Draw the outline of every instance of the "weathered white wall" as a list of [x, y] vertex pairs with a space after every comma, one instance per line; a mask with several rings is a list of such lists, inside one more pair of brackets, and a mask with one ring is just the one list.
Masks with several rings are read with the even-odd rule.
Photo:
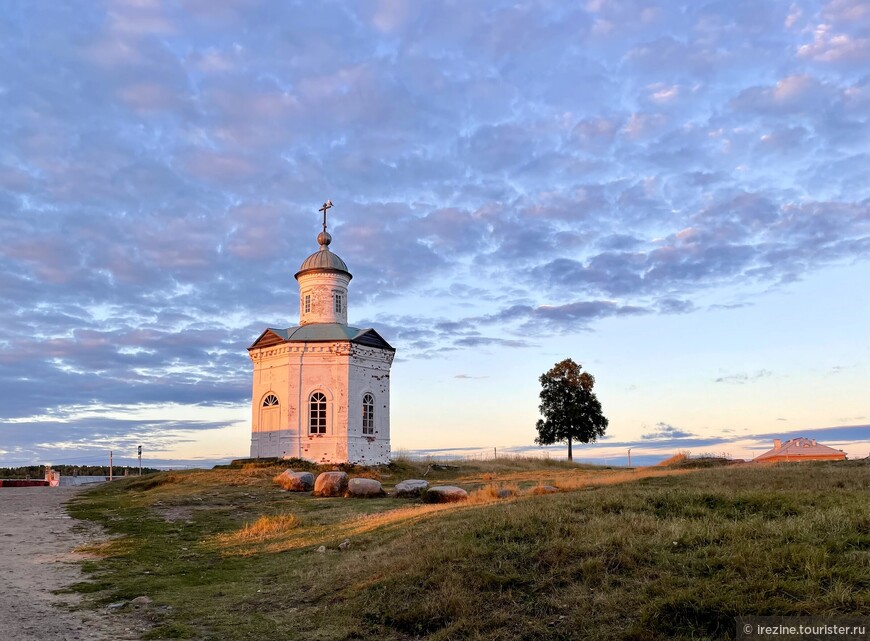
[[[389, 429], [389, 370], [394, 355], [391, 351], [357, 345], [346, 341], [307, 343], [288, 343], [252, 350], [250, 354], [254, 367], [252, 397], [252, 428], [251, 457], [297, 457], [317, 462], [328, 463], [350, 462], [372, 464], [387, 463], [390, 458]], [[322, 391], [327, 397], [327, 434], [309, 435], [308, 400], [314, 391]], [[376, 403], [374, 436], [362, 435], [362, 397], [367, 392], [372, 393]], [[278, 425], [265, 425], [262, 401], [270, 392], [279, 398]]]
[[[326, 272], [312, 272], [298, 276], [298, 281], [300, 292], [300, 325], [305, 325], [311, 323], [334, 323], [347, 324], [348, 293], [349, 275], [344, 273]], [[342, 298], [341, 312], [335, 313], [334, 294], [339, 294]], [[305, 311], [305, 299], [306, 295], [310, 296], [311, 305], [309, 313]]]
[[[350, 364], [350, 374], [349, 379], [351, 407], [348, 435], [349, 461], [369, 465], [389, 462], [391, 456], [390, 445], [390, 368], [395, 353], [388, 351], [354, 344]], [[366, 393], [372, 394], [375, 400], [374, 435], [365, 435], [362, 431], [362, 406], [363, 398]]]

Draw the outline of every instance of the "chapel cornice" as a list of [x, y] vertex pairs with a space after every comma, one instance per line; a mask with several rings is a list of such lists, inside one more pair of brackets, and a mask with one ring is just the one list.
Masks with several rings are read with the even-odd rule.
[[354, 352], [353, 345], [349, 340], [331, 343], [286, 343], [270, 346], [249, 348], [249, 356], [252, 361], [259, 361], [296, 354], [313, 355], [320, 355], [351, 356]]

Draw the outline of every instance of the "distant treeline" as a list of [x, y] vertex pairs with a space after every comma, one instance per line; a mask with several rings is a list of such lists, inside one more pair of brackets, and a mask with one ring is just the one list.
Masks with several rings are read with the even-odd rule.
[[[50, 468], [64, 476], [109, 476], [109, 466], [69, 465], [55, 465]], [[11, 468], [7, 467], [0, 467], [0, 479], [43, 479], [45, 474], [45, 466], [38, 465]], [[116, 477], [138, 475], [139, 467], [129, 466], [114, 466], [112, 474]], [[158, 469], [143, 467], [142, 474], [158, 472]]]

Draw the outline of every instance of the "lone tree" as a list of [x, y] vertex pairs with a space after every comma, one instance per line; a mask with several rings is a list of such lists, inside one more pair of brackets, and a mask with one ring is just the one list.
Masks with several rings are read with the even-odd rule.
[[608, 424], [608, 419], [603, 415], [601, 404], [592, 390], [595, 382], [594, 377], [587, 372], [581, 372], [582, 367], [569, 358], [558, 363], [539, 378], [541, 386], [539, 410], [544, 418], [537, 421], [536, 427], [539, 435], [534, 441], [540, 445], [547, 445], [567, 441], [568, 449], [568, 461], [573, 460], [572, 444], [575, 440], [584, 443], [594, 442], [597, 438], [603, 435]]

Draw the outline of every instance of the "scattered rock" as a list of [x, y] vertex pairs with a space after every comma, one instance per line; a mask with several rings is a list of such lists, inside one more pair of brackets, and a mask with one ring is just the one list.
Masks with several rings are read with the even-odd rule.
[[456, 486], [437, 486], [429, 488], [422, 496], [425, 503], [444, 503], [457, 502], [467, 500], [468, 496], [466, 490]]
[[106, 609], [110, 611], [114, 611], [119, 610], [123, 608], [127, 605], [128, 601], [119, 601], [106, 605]]
[[348, 486], [348, 476], [345, 472], [337, 471], [332, 471], [319, 474], [316, 479], [314, 486], [314, 496], [321, 497], [330, 497], [343, 496], [347, 490]]
[[534, 488], [532, 493], [536, 495], [548, 494], [555, 493], [559, 492], [558, 488], [548, 485], [541, 485], [543, 486], [538, 486]]
[[385, 493], [380, 482], [374, 479], [364, 478], [351, 478], [349, 481], [346, 495], [349, 497], [362, 498], [370, 498], [384, 496]]
[[326, 546], [322, 545], [318, 547], [316, 551], [319, 553], [325, 553], [326, 551]]
[[131, 600], [130, 604], [136, 607], [144, 606], [149, 604], [153, 601], [147, 596], [139, 596]]
[[339, 549], [343, 551], [348, 549], [350, 545], [350, 541], [349, 539], [345, 539], [342, 543], [339, 544]]
[[497, 491], [497, 498], [503, 499], [512, 498], [516, 496], [516, 492], [511, 489], [504, 488]]
[[402, 481], [395, 486], [395, 498], [411, 498], [418, 497], [429, 487], [429, 483], [427, 481], [419, 479], [411, 479]]
[[300, 492], [313, 490], [316, 482], [313, 474], [309, 472], [294, 472], [290, 468], [280, 475], [283, 487], [288, 491]]

